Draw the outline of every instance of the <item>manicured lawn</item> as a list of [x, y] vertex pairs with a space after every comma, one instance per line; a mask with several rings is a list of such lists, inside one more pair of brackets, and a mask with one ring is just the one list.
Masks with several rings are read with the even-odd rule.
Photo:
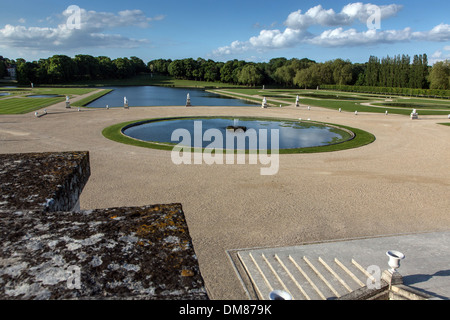
[[[98, 89], [86, 88], [56, 88], [40, 87], [38, 88], [25, 88], [3, 89], [0, 92], [11, 92], [9, 96], [0, 97], [0, 114], [23, 114], [35, 111], [63, 101], [65, 100], [65, 96], [72, 98], [75, 96], [87, 94]], [[60, 97], [37, 98], [27, 97], [31, 95], [57, 95]]]
[[68, 87], [64, 88], [42, 87], [37, 87], [26, 93], [29, 94], [48, 94], [69, 95], [69, 96], [76, 95], [83, 95], [91, 92], [96, 90], [97, 89], [89, 88], [70, 88]]
[[[271, 98], [273, 98], [279, 100], [283, 100], [287, 101], [280, 104], [283, 106], [288, 106], [290, 103], [290, 98], [279, 96], [281, 97], [279, 97], [275, 95], [264, 95], [255, 91], [256, 93], [253, 95], [259, 95], [264, 96], [269, 99], [267, 99], [268, 104], [271, 106], [279, 107], [280, 103], [280, 102], [272, 100]], [[249, 96], [245, 97], [241, 95], [234, 93], [240, 91], [237, 89], [233, 89], [233, 93], [227, 89], [226, 96], [234, 97], [238, 99], [245, 99], [254, 102], [263, 104], [262, 103], [262, 99], [257, 97]], [[222, 92], [221, 92], [213, 90], [209, 90], [209, 91], [217, 94], [226, 95]], [[241, 89], [244, 90], [257, 90], [255, 89]]]
[[[445, 115], [450, 112], [445, 109], [450, 109], [450, 101], [439, 99], [427, 99], [413, 98], [409, 99], [397, 98], [385, 103], [394, 103], [393, 107], [380, 102], [388, 98], [385, 97], [376, 97], [363, 94], [349, 93], [345, 92], [304, 90], [298, 89], [267, 89], [263, 91], [261, 88], [255, 89], [234, 89], [230, 88], [225, 90], [232, 94], [243, 94], [251, 96], [266, 96], [269, 100], [274, 98], [294, 105], [297, 94], [300, 96], [300, 104], [305, 105], [323, 107], [337, 110], [341, 109], [345, 112], [361, 112], [384, 113], [387, 111], [392, 114], [410, 115], [412, 109], [420, 109], [420, 115]], [[372, 103], [378, 107], [362, 105], [362, 103]]]
[[94, 94], [86, 98], [85, 98], [73, 103], [72, 105], [75, 107], [83, 107], [107, 94], [114, 90], [110, 89], [105, 89], [100, 92]]
[[0, 99], [0, 114], [23, 114], [35, 111], [60, 102], [64, 101], [66, 99], [63, 97], [58, 97], [54, 98], [22, 98]]

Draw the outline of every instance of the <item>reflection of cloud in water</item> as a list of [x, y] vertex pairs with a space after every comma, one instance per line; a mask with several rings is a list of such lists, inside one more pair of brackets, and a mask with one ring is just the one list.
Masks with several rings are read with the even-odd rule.
[[[267, 131], [267, 148], [271, 149], [271, 130], [279, 130], [279, 145], [280, 149], [290, 149], [320, 146], [338, 142], [347, 139], [348, 134], [335, 128], [323, 126], [315, 123], [301, 122], [296, 122], [257, 120], [238, 119], [238, 121], [226, 118], [199, 118], [197, 119], [177, 119], [162, 121], [151, 122], [129, 128], [125, 132], [128, 136], [145, 141], [172, 143], [178, 144], [180, 141], [171, 141], [173, 132], [178, 129], [185, 129], [190, 133], [192, 142], [194, 141], [194, 123], [201, 120], [202, 135], [209, 129], [214, 129], [216, 133], [223, 137], [223, 146], [226, 146], [227, 139], [232, 138], [237, 139], [245, 136], [247, 149], [250, 142], [248, 136], [257, 137], [259, 143], [265, 144], [260, 135], [260, 130]], [[231, 134], [226, 130], [227, 126], [236, 124], [236, 123], [249, 129], [247, 133], [235, 133]], [[212, 140], [203, 141], [203, 147], [210, 147]], [[201, 140], [202, 136], [198, 135], [195, 138]], [[249, 135], [254, 130], [256, 135]]]
[[285, 130], [285, 128], [280, 128], [280, 138], [284, 143], [284, 145], [292, 145], [292, 148], [295, 148], [295, 146], [300, 145], [307, 147], [317, 146], [329, 143], [331, 143], [335, 137], [342, 138], [342, 136], [331, 132], [326, 128], [311, 128], [303, 129]]

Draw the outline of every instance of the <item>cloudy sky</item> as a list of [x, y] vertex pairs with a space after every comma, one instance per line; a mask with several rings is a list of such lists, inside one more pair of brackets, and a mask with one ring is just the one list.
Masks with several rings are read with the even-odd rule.
[[295, 0], [258, 0], [237, 0], [154, 1], [54, 0], [2, 1], [0, 13], [0, 55], [14, 59], [22, 57], [29, 61], [46, 58], [55, 54], [65, 54], [73, 57], [77, 54], [104, 55], [112, 58], [137, 56], [146, 61], [161, 58], [179, 59], [200, 57], [217, 61], [225, 61], [236, 59], [259, 62], [278, 57], [295, 58], [307, 58], [321, 62], [338, 58], [349, 59], [353, 62], [367, 62], [371, 54], [382, 57], [400, 54], [427, 54], [431, 63], [450, 58], [450, 3], [446, 0], [400, 0], [361, 2], [348, 0]]

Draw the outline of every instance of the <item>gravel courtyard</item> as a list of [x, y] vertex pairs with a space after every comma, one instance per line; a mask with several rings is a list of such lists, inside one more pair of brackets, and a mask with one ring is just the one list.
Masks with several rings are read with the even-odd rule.
[[[92, 175], [81, 197], [81, 209], [89, 209], [176, 203], [182, 204], [210, 299], [248, 299], [226, 250], [245, 248], [288, 246], [333, 240], [434, 231], [448, 231], [450, 227], [450, 128], [436, 123], [449, 122], [446, 116], [426, 116], [414, 121], [405, 116], [361, 113], [357, 115], [314, 107], [309, 111], [305, 108], [288, 107], [263, 109], [252, 107], [147, 107], [126, 109], [65, 109], [64, 102], [47, 108], [47, 115], [37, 118], [33, 114], [0, 116], [0, 153], [52, 152], [65, 151], [89, 151]], [[258, 116], [295, 119], [302, 118], [354, 127], [371, 132], [378, 140], [362, 148], [330, 153], [287, 155], [280, 155], [280, 166], [278, 174], [273, 176], [260, 176], [261, 165], [174, 165], [170, 152], [142, 148], [116, 143], [103, 137], [102, 130], [111, 125], [127, 121], [160, 117], [209, 115], [237, 116]]]

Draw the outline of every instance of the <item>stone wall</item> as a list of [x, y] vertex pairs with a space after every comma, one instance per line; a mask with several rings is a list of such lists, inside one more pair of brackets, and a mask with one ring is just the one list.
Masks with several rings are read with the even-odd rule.
[[69, 211], [76, 206], [82, 191], [90, 177], [89, 152], [65, 152], [63, 153], [40, 153], [0, 155], [0, 211], [17, 211], [26, 210], [51, 212], [60, 211]]
[[92, 300], [96, 299], [147, 300], [204, 300], [208, 299], [181, 204], [171, 204], [92, 210], [69, 211], [76, 204], [90, 173], [88, 152], [2, 155], [1, 154], [0, 177], [1, 198], [0, 205], [0, 300], [25, 299], [50, 300], [71, 299]]

